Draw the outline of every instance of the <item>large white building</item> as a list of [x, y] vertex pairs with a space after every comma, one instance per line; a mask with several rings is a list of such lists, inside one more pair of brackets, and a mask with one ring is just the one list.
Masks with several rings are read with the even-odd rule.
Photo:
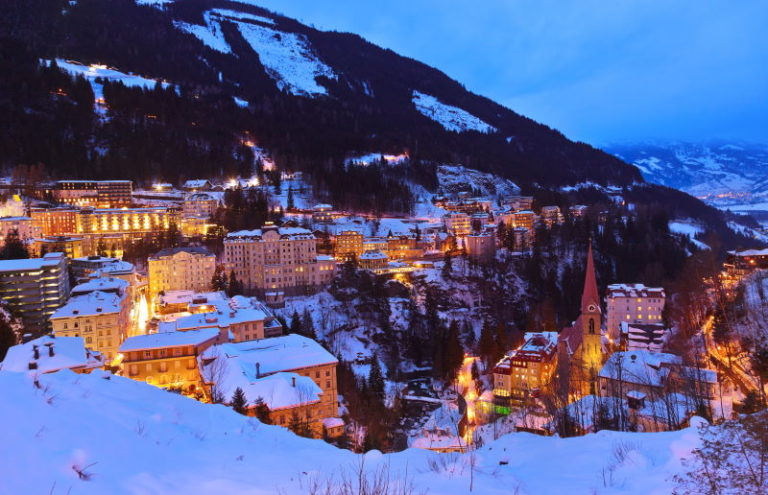
[[613, 342], [618, 343], [621, 335], [621, 323], [638, 324], [657, 324], [663, 321], [662, 314], [665, 304], [665, 292], [663, 288], [657, 288], [647, 287], [642, 284], [614, 284], [608, 286], [606, 298], [607, 314], [607, 335]]
[[335, 261], [327, 256], [318, 256], [316, 250], [316, 239], [310, 230], [299, 228], [290, 228], [268, 225], [261, 229], [229, 233], [224, 241], [224, 251], [225, 261], [228, 267], [242, 284], [246, 292], [261, 294], [272, 291], [281, 291], [287, 294], [299, 294], [307, 292], [330, 282], [334, 273]]

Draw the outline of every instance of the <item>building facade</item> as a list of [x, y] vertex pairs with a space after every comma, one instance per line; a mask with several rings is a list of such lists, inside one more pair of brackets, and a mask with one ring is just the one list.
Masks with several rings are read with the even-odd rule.
[[40, 258], [13, 260], [0, 260], [0, 298], [6, 302], [11, 310], [20, 315], [26, 331], [34, 335], [38, 335], [50, 329], [50, 316], [61, 306], [65, 303], [69, 295], [70, 284], [66, 257], [61, 253], [50, 253]]
[[132, 180], [101, 180], [97, 181], [85, 180], [65, 180], [57, 182], [54, 191], [54, 197], [58, 202], [74, 206], [104, 208], [117, 208], [130, 206], [132, 201]]
[[148, 258], [149, 292], [151, 300], [159, 293], [163, 291], [182, 290], [190, 290], [198, 292], [203, 292], [210, 289], [216, 266], [216, 256], [205, 248], [201, 247], [181, 247], [165, 249]]
[[128, 335], [130, 323], [130, 305], [125, 294], [120, 295], [113, 293], [96, 291], [85, 294], [74, 296], [50, 317], [54, 335], [65, 337], [82, 337], [85, 341], [86, 346], [100, 353], [110, 362], [117, 357], [119, 347]]
[[549, 386], [557, 365], [557, 332], [552, 332], [525, 333], [524, 344], [518, 348], [506, 354], [493, 369], [493, 393], [495, 398], [502, 401], [510, 400], [519, 401], [538, 396], [541, 392]]
[[202, 398], [205, 394], [198, 365], [198, 357], [212, 345], [226, 341], [226, 336], [221, 335], [218, 328], [207, 328], [194, 331], [159, 333], [135, 336], [127, 339], [121, 346], [119, 350], [123, 357], [122, 364], [122, 374], [130, 378], [163, 388], [178, 390], [185, 394]]
[[332, 258], [316, 255], [316, 237], [308, 230], [301, 228], [280, 228], [269, 224], [262, 229], [229, 233], [224, 241], [224, 255], [226, 264], [243, 286], [246, 291], [262, 295], [268, 291], [280, 290], [288, 294], [303, 294], [329, 283], [333, 276], [335, 268], [335, 262]]
[[464, 239], [464, 244], [468, 257], [477, 262], [488, 262], [494, 259], [496, 252], [496, 236], [492, 233], [480, 233], [467, 235]]
[[5, 240], [9, 233], [15, 232], [20, 240], [23, 242], [28, 242], [35, 238], [40, 237], [41, 233], [41, 229], [36, 224], [31, 217], [23, 216], [17, 217], [4, 217], [0, 218], [0, 246], [4, 245]]
[[642, 284], [612, 284], [607, 287], [606, 303], [607, 315], [607, 334], [612, 341], [618, 343], [621, 337], [621, 323], [636, 324], [659, 324], [663, 322], [663, 313], [665, 305], [665, 292], [663, 288], [649, 287]]
[[30, 216], [33, 220], [35, 224], [40, 230], [40, 235], [44, 237], [65, 235], [77, 232], [77, 222], [78, 210], [74, 208], [62, 207], [56, 208], [32, 208], [30, 211]]
[[334, 255], [337, 260], [343, 261], [347, 261], [351, 259], [359, 259], [363, 252], [363, 235], [359, 232], [351, 230], [341, 232], [335, 236], [335, 240]]

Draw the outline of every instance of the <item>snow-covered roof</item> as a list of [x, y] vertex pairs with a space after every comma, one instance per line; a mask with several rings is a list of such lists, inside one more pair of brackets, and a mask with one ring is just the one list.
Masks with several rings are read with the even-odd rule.
[[611, 355], [599, 373], [600, 377], [623, 381], [624, 382], [647, 386], [661, 386], [670, 373], [669, 367], [663, 365], [682, 365], [682, 357], [667, 353], [653, 352], [645, 350], [634, 350], [632, 351], [617, 352]]
[[222, 375], [217, 381], [217, 385], [227, 402], [231, 400], [232, 395], [237, 387], [241, 388], [245, 394], [247, 402], [251, 405], [260, 397], [271, 411], [295, 407], [302, 405], [319, 402], [323, 391], [311, 378], [288, 372], [280, 372], [270, 375], [256, 378], [254, 370], [249, 373], [246, 369], [239, 367], [237, 362], [229, 359]]
[[226, 328], [232, 325], [247, 322], [264, 321], [267, 316], [264, 312], [258, 309], [250, 308], [237, 308], [233, 309], [227, 309], [204, 313], [198, 313], [182, 317], [175, 321], [177, 330], [186, 330], [210, 327]]
[[64, 257], [64, 253], [48, 253], [42, 258], [19, 259], [7, 260], [0, 260], [0, 272], [33, 271], [40, 270], [47, 267], [53, 267], [59, 264]]
[[295, 334], [259, 340], [236, 343], [226, 343], [207, 349], [204, 354], [205, 359], [222, 356], [229, 360], [235, 360], [241, 365], [249, 367], [255, 371], [256, 363], [259, 363], [260, 374], [265, 375], [285, 371], [291, 371], [304, 368], [337, 363], [338, 359], [312, 339]]
[[184, 183], [183, 187], [188, 188], [196, 188], [205, 187], [206, 185], [210, 186], [211, 185], [210, 181], [209, 181], [205, 179], [198, 179], [196, 180], [188, 180]]
[[549, 352], [557, 346], [558, 332], [549, 331], [551, 332], [531, 332], [525, 333], [524, 338], [525, 342], [519, 349], [520, 351], [529, 352]]
[[113, 277], [107, 277], [105, 278], [97, 278], [84, 282], [73, 287], [71, 292], [73, 296], [96, 291], [107, 292], [115, 292], [124, 293], [130, 285], [126, 280]]
[[607, 289], [608, 297], [654, 297], [663, 298], [665, 294], [664, 289], [660, 287], [648, 287], [643, 284], [637, 283], [633, 284], [614, 284], [608, 285]]
[[[44, 336], [25, 343], [13, 346], [9, 348], [5, 358], [0, 365], [0, 370], [15, 372], [33, 371], [39, 373], [46, 373], [53, 372], [63, 369], [84, 369], [100, 367], [104, 364], [101, 354], [90, 350], [86, 348], [82, 337], [64, 337]], [[35, 347], [38, 351], [38, 358], [35, 360]], [[30, 363], [34, 363], [34, 369], [30, 369]]]
[[261, 239], [264, 234], [270, 230], [274, 230], [279, 234], [281, 238], [290, 238], [295, 239], [297, 238], [312, 239], [316, 238], [310, 230], [297, 227], [279, 227], [281, 228], [264, 229], [244, 230], [233, 232], [227, 234], [227, 239], [248, 238]]
[[740, 257], [759, 256], [768, 256], [768, 248], [763, 249], [752, 249], [741, 251], [729, 251], [729, 254]]
[[112, 274], [124, 272], [125, 273], [129, 273], [133, 272], [135, 268], [133, 264], [126, 261], [116, 260], [115, 262], [109, 263], [102, 267], [98, 269], [95, 273], [105, 274]]
[[160, 250], [149, 258], [151, 260], [155, 260], [162, 257], [173, 256], [180, 253], [185, 253], [210, 257], [214, 257], [216, 256], [203, 246], [181, 246], [183, 247], [168, 248]]
[[389, 259], [387, 255], [381, 251], [376, 249], [377, 250], [368, 250], [361, 254], [359, 260], [384, 260]]
[[219, 328], [204, 328], [199, 330], [181, 331], [141, 335], [127, 338], [120, 347], [119, 351], [124, 352], [129, 351], [193, 345], [199, 345], [215, 339], [219, 336]]
[[31, 218], [27, 216], [8, 216], [6, 217], [0, 217], [0, 222], [9, 222], [28, 221], [32, 221], [32, 218]]
[[59, 308], [52, 314], [51, 319], [67, 318], [94, 315], [119, 313], [121, 309], [121, 305], [122, 297], [116, 294], [98, 291], [94, 291], [85, 294], [74, 296], [64, 305]]
[[160, 297], [161, 304], [190, 304], [198, 300], [205, 300], [205, 304], [212, 304], [221, 301], [226, 301], [226, 295], [223, 291], [201, 292], [197, 292], [190, 290], [175, 290], [171, 291], [167, 291], [158, 297]]

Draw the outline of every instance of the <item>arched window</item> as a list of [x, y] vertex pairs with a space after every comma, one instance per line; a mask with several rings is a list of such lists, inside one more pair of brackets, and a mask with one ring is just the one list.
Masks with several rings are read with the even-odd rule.
[[593, 318], [591, 318], [589, 319], [588, 328], [589, 334], [595, 334], [595, 322]]

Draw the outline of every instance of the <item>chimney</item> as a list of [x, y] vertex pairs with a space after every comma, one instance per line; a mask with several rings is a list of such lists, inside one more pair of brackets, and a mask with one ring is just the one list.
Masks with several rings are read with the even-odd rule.
[[255, 365], [256, 367], [256, 378], [259, 379], [260, 377], [260, 364], [258, 361]]
[[292, 387], [296, 388], [296, 378], [294, 375], [292, 378]]
[[39, 359], [40, 357], [39, 349], [37, 345], [33, 345], [33, 356], [35, 360]]
[[53, 357], [55, 354], [53, 346], [53, 343], [49, 343], [48, 346], [48, 353], [49, 357]]

